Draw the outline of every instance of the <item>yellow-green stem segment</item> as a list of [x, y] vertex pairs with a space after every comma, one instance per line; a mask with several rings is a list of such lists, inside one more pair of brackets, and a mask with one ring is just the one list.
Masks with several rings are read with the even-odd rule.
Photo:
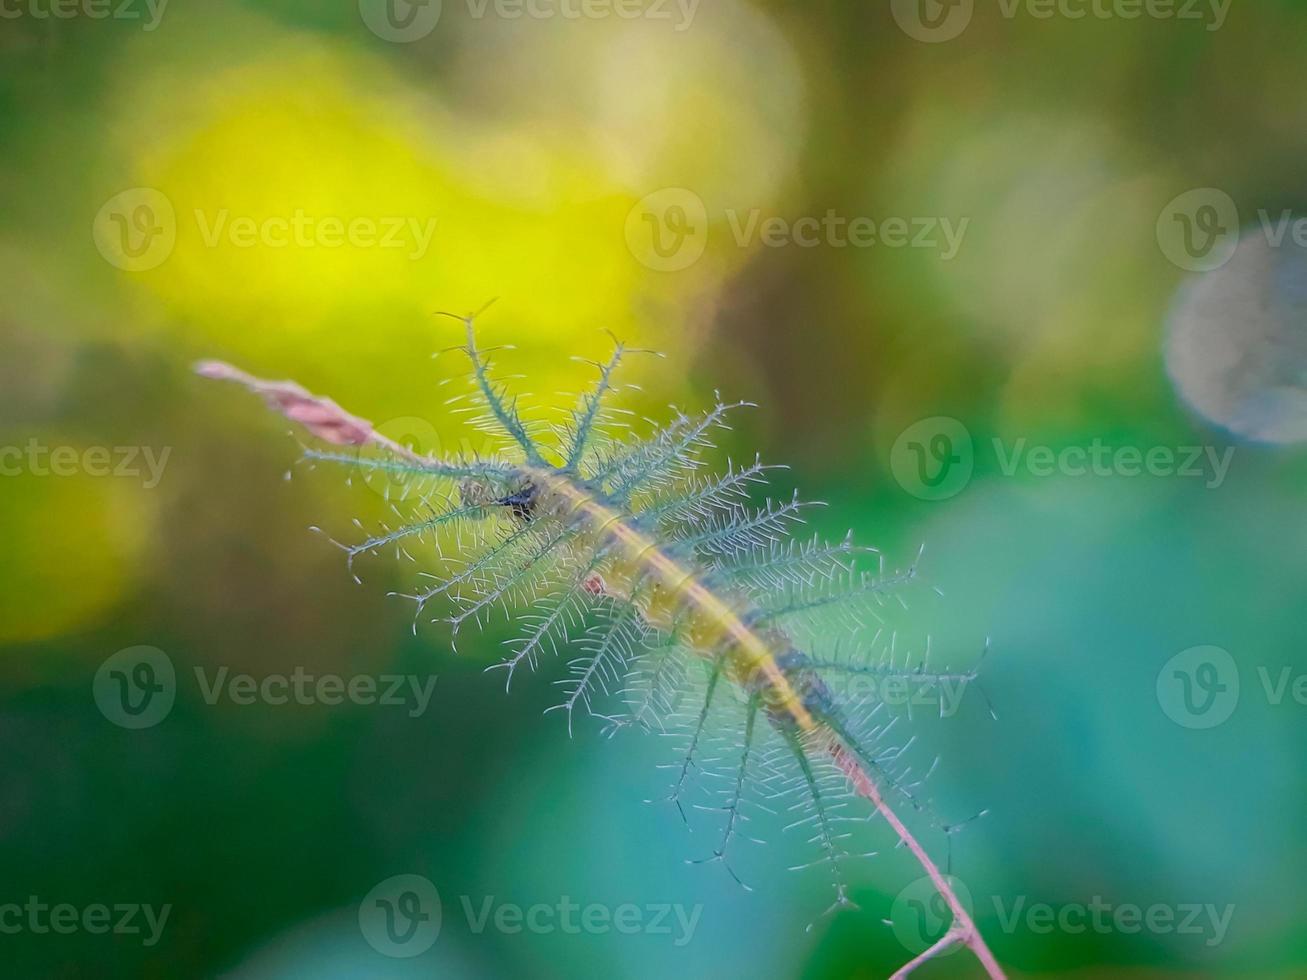
[[[783, 712], [805, 733], [821, 728], [778, 663], [772, 644], [744, 621], [739, 612], [700, 581], [699, 572], [668, 555], [651, 537], [634, 527], [623, 513], [611, 507], [580, 486], [564, 473], [546, 468], [527, 467], [523, 470], [540, 494], [536, 506], [567, 520], [582, 515], [597, 545], [612, 544], [615, 554], [614, 566], [622, 565], [652, 577], [662, 591], [663, 601], [645, 610], [647, 620], [662, 627], [660, 613], [684, 605], [690, 607], [732, 644], [734, 673], [741, 678], [760, 674], [767, 685], [769, 706], [775, 711]], [[700, 633], [701, 642], [692, 645], [702, 653], [715, 655], [718, 649]], [[609, 582], [610, 590], [621, 591], [622, 584]]]

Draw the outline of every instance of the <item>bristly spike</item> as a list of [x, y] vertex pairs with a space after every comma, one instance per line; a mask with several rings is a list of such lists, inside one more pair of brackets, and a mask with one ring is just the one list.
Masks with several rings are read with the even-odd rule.
[[586, 449], [605, 397], [611, 391], [613, 374], [621, 363], [626, 349], [621, 342], [615, 340], [615, 349], [608, 362], [600, 367], [600, 378], [594, 391], [584, 399], [582, 406], [575, 416], [575, 428], [572, 441], [565, 455], [564, 466], [567, 471], [575, 472]]
[[505, 403], [502, 392], [496, 390], [489, 377], [487, 365], [476, 341], [475, 320], [497, 300], [492, 299], [476, 312], [461, 317], [444, 311], [437, 311], [437, 315], [449, 316], [460, 320], [464, 325], [466, 333], [466, 345], [464, 349], [472, 365], [475, 383], [483, 400], [502, 430], [520, 446], [529, 462], [537, 464], [544, 463], [538, 448], [532, 440], [516, 410], [516, 402]]

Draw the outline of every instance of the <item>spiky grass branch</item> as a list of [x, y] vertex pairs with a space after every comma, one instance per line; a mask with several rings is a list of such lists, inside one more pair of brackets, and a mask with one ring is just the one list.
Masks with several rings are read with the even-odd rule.
[[[764, 621], [836, 600], [829, 592], [768, 614], [756, 609], [754, 617], [742, 620], [730, 603], [635, 527], [572, 479], [622, 349], [602, 368], [599, 390], [584, 404], [561, 470], [545, 463], [512, 403], [493, 386], [467, 317], [468, 354], [473, 363], [477, 385], [495, 420], [525, 452], [526, 465], [515, 470], [530, 479], [526, 488], [492, 501], [528, 514], [521, 536], [529, 527], [529, 513], [545, 495], [597, 524], [595, 555], [568, 593], [567, 603], [579, 592], [625, 600], [627, 611], [653, 628], [665, 628], [654, 606], [640, 606], [635, 595], [644, 586], [633, 586], [627, 595], [592, 572], [608, 551], [627, 547], [635, 556], [632, 563], [675, 597], [693, 606], [745, 651], [743, 674], [736, 663], [734, 681], [752, 689], [744, 754], [736, 783], [742, 785], [748, 764], [754, 719], [761, 704], [782, 727], [817, 808], [818, 837], [832, 866], [840, 854], [821, 800], [823, 791], [806, 754], [811, 751], [828, 759], [856, 795], [869, 802], [919, 863], [952, 913], [951, 926], [940, 940], [893, 975], [901, 978], [958, 944], [970, 949], [992, 979], [1005, 976], [951, 884], [887, 801], [876, 779], [907, 795], [859, 743], [827, 701], [829, 693], [811, 673], [814, 664], [793, 650], [768, 649], [755, 631]], [[459, 480], [473, 474], [487, 480], [513, 476], [515, 468], [479, 461], [473, 466], [422, 456], [378, 432], [370, 423], [294, 383], [263, 381], [222, 362], [209, 361], [196, 365], [197, 372], [209, 378], [234, 381], [262, 396], [271, 408], [305, 427], [313, 435], [333, 445], [378, 448], [416, 473]], [[603, 471], [624, 496], [701, 439], [725, 409], [721, 406], [696, 423], [683, 416], [643, 453], [611, 461]], [[557, 618], [571, 607], [561, 603], [517, 655], [502, 665], [510, 668], [533, 656]], [[698, 728], [700, 733], [727, 661], [716, 653]], [[708, 529], [706, 537], [749, 542], [751, 522], [740, 521], [729, 527]], [[850, 575], [848, 593], [879, 593], [883, 583]], [[759, 528], [782, 523], [790, 514], [784, 507], [761, 513]], [[394, 532], [346, 550], [352, 556], [393, 540], [404, 532]], [[570, 731], [571, 708], [600, 663], [598, 653], [568, 703]], [[725, 839], [729, 841], [737, 818], [740, 799], [737, 788]], [[837, 905], [849, 904], [844, 886], [837, 876]], [[492, 593], [470, 607], [474, 613], [500, 595]], [[682, 768], [685, 776], [698, 740], [697, 733]], [[526, 572], [549, 551], [550, 543], [529, 561]], [[829, 553], [837, 556], [852, 552], [847, 544]], [[680, 540], [682, 546], [698, 541], [692, 534]], [[334, 458], [341, 454], [317, 453], [316, 458]], [[724, 859], [725, 840], [714, 857]], [[605, 546], [601, 540], [606, 532], [614, 540]], [[704, 501], [717, 490], [704, 488]], [[456, 626], [469, 611], [452, 620]]]
[[842, 747], [836, 746], [832, 752], [833, 762], [847, 777], [857, 793], [872, 804], [926, 872], [936, 890], [945, 901], [953, 916], [951, 927], [936, 944], [895, 973], [891, 980], [908, 976], [914, 969], [958, 944], [964, 945], [973, 952], [991, 978], [1002, 978], [1004, 974], [970, 915], [946, 877], [886, 801], [862, 764]]

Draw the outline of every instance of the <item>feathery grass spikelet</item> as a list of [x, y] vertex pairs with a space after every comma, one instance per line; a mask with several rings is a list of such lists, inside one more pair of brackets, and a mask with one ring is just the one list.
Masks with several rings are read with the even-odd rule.
[[[906, 765], [907, 741], [895, 737], [900, 716], [877, 694], [890, 679], [921, 686], [970, 683], [975, 672], [932, 672], [900, 655], [885, 616], [917, 578], [916, 565], [890, 570], [873, 549], [796, 533], [808, 506], [796, 497], [755, 506], [750, 499], [770, 468], [757, 459], [710, 476], [703, 472], [704, 452], [744, 402], [717, 401], [703, 413], [681, 413], [646, 437], [630, 435], [630, 419], [609, 404], [626, 348], [618, 342], [610, 358], [597, 364], [598, 382], [560, 425], [527, 422], [501, 381], [493, 377], [470, 316], [462, 318], [472, 391], [451, 400], [476, 428], [503, 440], [495, 455], [430, 458], [395, 443], [355, 416], [289, 382], [265, 382], [218, 363], [200, 365], [201, 374], [241, 382], [329, 445], [305, 450], [308, 460], [382, 474], [405, 488], [391, 504], [404, 520], [343, 546], [351, 567], [358, 556], [392, 550], [404, 557], [415, 540], [451, 540], [453, 567], [406, 595], [420, 615], [436, 608], [454, 632], [502, 612], [516, 613], [524, 628], [497, 665], [509, 686], [520, 668], [535, 669], [544, 657], [566, 657], [558, 705], [570, 732], [579, 717], [593, 718], [608, 733], [632, 724], [659, 732], [678, 744], [667, 796], [685, 816], [687, 804], [719, 816], [718, 834], [707, 862], [720, 863], [739, 881], [730, 859], [754, 808], [779, 809], [814, 848], [812, 861], [829, 872], [836, 907], [851, 904], [842, 864], [861, 854], [870, 816], [883, 815], [931, 876], [955, 917], [948, 941], [970, 946], [993, 976], [1002, 975], [966, 912], [888, 801], [897, 800], [947, 832], [919, 793], [925, 776]], [[858, 798], [874, 803], [872, 815], [852, 805]]]

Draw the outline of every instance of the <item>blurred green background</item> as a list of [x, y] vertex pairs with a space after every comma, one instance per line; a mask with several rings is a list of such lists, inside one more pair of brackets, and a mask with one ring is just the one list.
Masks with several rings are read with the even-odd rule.
[[[384, 516], [383, 496], [334, 472], [297, 467], [298, 446], [252, 398], [192, 376], [197, 357], [223, 357], [265, 377], [291, 377], [426, 449], [453, 446], [467, 434], [445, 408], [457, 324], [431, 314], [499, 300], [482, 324], [542, 411], [587, 382], [611, 332], [669, 357], [633, 361], [632, 409], [704, 404], [714, 391], [759, 402], [719, 454], [791, 463], [778, 482], [831, 504], [812, 520], [822, 532], [854, 531], [902, 565], [925, 544], [924, 576], [944, 594], [905, 613], [942, 661], [968, 667], [991, 637], [983, 682], [998, 719], [978, 706], [918, 726], [927, 754], [940, 754], [931, 794], [948, 820], [991, 811], [952, 840], [952, 869], [968, 886], [981, 928], [1014, 977], [1307, 977], [1307, 859], [1303, 626], [1307, 267], [1301, 242], [1265, 228], [1305, 203], [1307, 8], [1296, 2], [1151, 5], [718, 0], [696, 4], [464, 1], [422, 5], [284, 0], [97, 4], [2, 0], [0, 50], [0, 448], [0, 675], [0, 902], [172, 906], [161, 935], [40, 932], [18, 916], [0, 919], [0, 972], [13, 977], [883, 977], [911, 957], [913, 865], [890, 848], [850, 869], [857, 911], [824, 918], [825, 880], [784, 870], [797, 859], [784, 838], [756, 853], [746, 893], [718, 867], [687, 865], [713, 846], [663, 805], [657, 738], [568, 733], [551, 705], [558, 664], [504, 692], [482, 669], [499, 656], [503, 625], [453, 651], [442, 626], [412, 630], [392, 562], [368, 562], [359, 588], [314, 523], [340, 538]], [[195, 672], [439, 675], [429, 707], [205, 702]], [[472, 902], [702, 907], [689, 941], [654, 932], [475, 929], [460, 898]], [[358, 905], [380, 882], [410, 872], [433, 881], [445, 904], [439, 939], [415, 958], [385, 957], [364, 940]], [[97, 707], [92, 683], [108, 657], [141, 644], [163, 650], [178, 675], [175, 705], [156, 725], [125, 729]], [[1231, 908], [1228, 928], [1044, 928], [1019, 908], [1075, 909], [1097, 901], [1118, 908]], [[1179, 454], [1082, 473], [1072, 451], [1097, 444]], [[976, 964], [959, 954], [924, 968], [922, 976], [975, 976]], [[1190, 446], [1204, 449], [1196, 476], [1180, 465]]]

